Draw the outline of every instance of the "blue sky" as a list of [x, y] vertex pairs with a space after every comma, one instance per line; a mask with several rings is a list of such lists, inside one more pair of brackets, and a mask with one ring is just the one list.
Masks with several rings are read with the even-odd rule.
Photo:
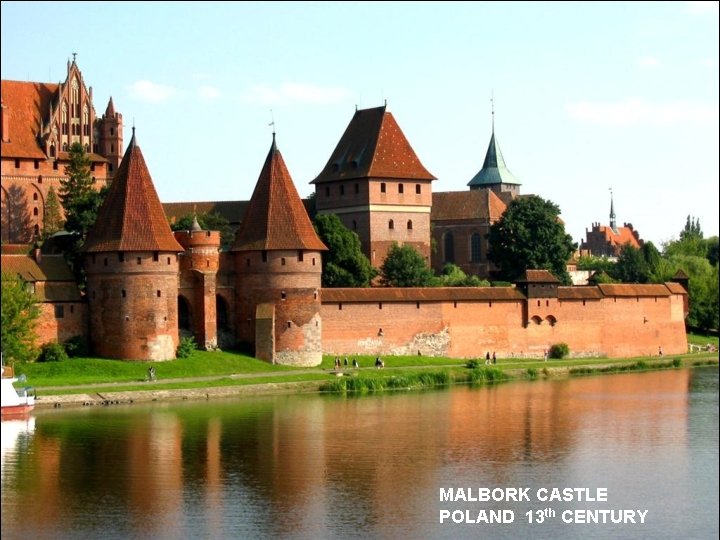
[[93, 87], [96, 113], [101, 116], [111, 95], [124, 120], [127, 145], [133, 126], [162, 202], [249, 199], [271, 142], [271, 122], [274, 117], [278, 144], [301, 196], [311, 193], [310, 181], [321, 171], [356, 109], [387, 104], [425, 167], [437, 177], [434, 191], [462, 191], [482, 165], [491, 132], [490, 98], [494, 95], [496, 136], [509, 168], [522, 183], [521, 192], [537, 194], [558, 204], [568, 232], [577, 243], [594, 221], [608, 224], [610, 187], [613, 191], [618, 222], [631, 222], [643, 238], [659, 246], [680, 233], [688, 214], [700, 219], [705, 236], [718, 235], [718, 42], [718, 2], [509, 3], [251, 2], [2, 2], [1, 69], [3, 79], [57, 82], [65, 79], [67, 61], [74, 51], [87, 84]]

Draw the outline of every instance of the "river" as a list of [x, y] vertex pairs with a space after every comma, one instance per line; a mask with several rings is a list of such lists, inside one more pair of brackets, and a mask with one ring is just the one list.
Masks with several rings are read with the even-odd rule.
[[445, 390], [344, 397], [313, 394], [36, 411], [28, 421], [2, 421], [2, 539], [367, 538], [666, 538], [718, 538], [718, 368], [714, 367], [509, 383], [477, 388], [458, 386]]

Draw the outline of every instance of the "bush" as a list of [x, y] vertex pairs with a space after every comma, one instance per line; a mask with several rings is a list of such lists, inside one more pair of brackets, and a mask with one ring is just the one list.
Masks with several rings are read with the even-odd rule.
[[480, 366], [480, 363], [476, 360], [473, 359], [468, 361], [465, 366], [469, 369], [474, 369]]
[[550, 348], [549, 353], [549, 357], [555, 359], [561, 359], [569, 355], [569, 346], [565, 343], [559, 343], [557, 344], [553, 344]]
[[89, 355], [89, 346], [87, 341], [85, 337], [81, 335], [78, 335], [71, 338], [65, 342], [64, 347], [67, 354], [69, 358], [78, 357], [85, 357]]
[[40, 354], [38, 358], [38, 362], [54, 362], [67, 361], [69, 358], [67, 353], [63, 345], [57, 342], [50, 342], [52, 343], [47, 343], [42, 346]]
[[177, 348], [176, 355], [177, 353], [177, 358], [186, 358], [191, 356], [193, 352], [197, 349], [197, 345], [193, 337], [184, 337], [180, 339], [180, 343]]

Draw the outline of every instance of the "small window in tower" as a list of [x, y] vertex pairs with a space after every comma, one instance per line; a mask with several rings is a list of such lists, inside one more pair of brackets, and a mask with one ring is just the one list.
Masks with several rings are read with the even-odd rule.
[[157, 297], [160, 298], [161, 296], [161, 290], [157, 290], [156, 293]]
[[119, 262], [124, 262], [125, 259], [123, 251], [118, 254]]
[[391, 230], [395, 229], [394, 228], [394, 220], [390, 219], [388, 223], [388, 228]]
[[381, 193], [386, 193], [386, 185], [385, 183], [381, 183], [380, 188]]
[[343, 309], [343, 307], [342, 303], [338, 303], [338, 309], [341, 310]]
[[317, 300], [318, 296], [318, 292], [316, 291], [314, 291], [313, 298], [315, 300]]
[[126, 290], [124, 289], [122, 289], [121, 294], [121, 295], [124, 299], [126, 296]]
[[416, 302], [416, 309], [420, 309], [420, 302]]
[[421, 186], [420, 184], [416, 184], [415, 189], [416, 194], [421, 194]]
[[137, 257], [136, 259], [137, 263], [137, 265], [139, 265], [143, 262], [142, 261], [141, 257]]
[[281, 300], [286, 300], [287, 296], [285, 291], [281, 291]]
[[263, 250], [262, 253], [262, 262], [267, 262], [268, 260], [268, 255], [266, 250]]
[[167, 257], [167, 264], [170, 265], [171, 263], [171, 258], [169, 257]]
[[38, 200], [38, 195], [39, 194], [35, 193], [33, 195], [33, 200], [36, 201]]
[[287, 321], [287, 327], [289, 330], [292, 326], [292, 325], [291, 321]]
[[19, 159], [15, 159], [15, 168], [20, 168], [20, 161]]
[[38, 216], [39, 212], [38, 208], [34, 208], [33, 210], [33, 214], [34, 216]]
[[404, 192], [404, 186], [401, 182], [398, 186], [398, 192], [399, 194], [403, 194]]
[[383, 306], [382, 302], [379, 302], [378, 305], [380, 310], [384, 309], [383, 308]]
[[39, 160], [34, 160], [34, 167], [35, 169], [39, 169]]
[[285, 257], [282, 257], [281, 260], [281, 265], [286, 265], [286, 261]]
[[60, 319], [64, 318], [64, 306], [60, 305], [55, 305], [54, 308], [55, 319]]
[[314, 256], [312, 259], [312, 265], [315, 266], [316, 264], [316, 259]]
[[160, 252], [157, 251], [153, 252], [153, 260], [154, 262], [158, 262], [159, 260], [159, 253]]
[[354, 190], [355, 194], [359, 194], [360, 188], [359, 190], [359, 185], [360, 184], [356, 183], [354, 185]]
[[114, 134], [114, 128], [112, 127], [110, 127], [110, 135], [113, 136]]
[[298, 250], [298, 262], [303, 262], [304, 260], [304, 254], [303, 250]]
[[108, 260], [105, 256], [104, 260], [103, 264], [105, 265], [103, 266], [108, 266]]
[[59, 162], [55, 161], [53, 163], [53, 168], [54, 170], [58, 170], [58, 163]]
[[412, 230], [413, 229], [413, 225], [412, 220], [408, 220], [407, 224], [407, 228], [408, 230]]
[[541, 306], [541, 302], [539, 299], [537, 302], [537, 306], [539, 307]]

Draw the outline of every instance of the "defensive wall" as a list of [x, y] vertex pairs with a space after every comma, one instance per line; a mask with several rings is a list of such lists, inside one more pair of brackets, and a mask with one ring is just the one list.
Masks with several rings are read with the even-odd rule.
[[370, 354], [375, 355], [438, 355], [466, 358], [479, 358], [491, 351], [502, 357], [541, 357], [550, 346], [557, 343], [568, 343], [571, 356], [631, 357], [658, 354], [661, 346], [664, 354], [681, 354], [687, 351], [683, 303], [686, 292], [676, 283], [646, 285], [626, 284], [600, 285], [596, 287], [557, 287], [557, 297], [528, 298], [516, 287], [446, 288], [415, 288], [323, 289], [321, 310], [323, 352], [332, 355]]

